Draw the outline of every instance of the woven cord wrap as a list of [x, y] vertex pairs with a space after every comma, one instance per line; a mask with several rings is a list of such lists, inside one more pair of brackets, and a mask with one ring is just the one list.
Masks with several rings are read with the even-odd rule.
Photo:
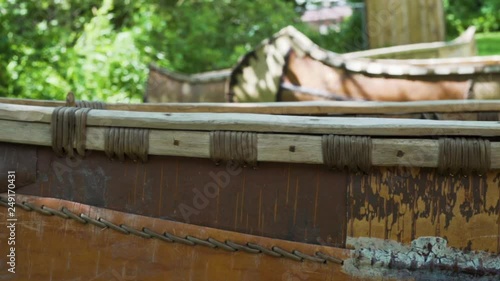
[[52, 147], [57, 156], [61, 157], [66, 155], [72, 159], [75, 155], [75, 148], [77, 154], [82, 157], [85, 156], [86, 126], [87, 114], [92, 109], [86, 108], [64, 107], [56, 107], [52, 114], [51, 126], [52, 136]]
[[342, 170], [347, 168], [349, 171], [356, 172], [360, 172], [368, 173], [371, 167], [371, 154], [372, 145], [370, 137], [358, 136], [325, 135], [322, 136], [322, 150], [324, 163], [331, 169], [337, 169]]
[[491, 163], [491, 149], [489, 140], [474, 138], [439, 138], [439, 147], [438, 170], [441, 173], [449, 173], [453, 175], [459, 173], [465, 174], [477, 173], [481, 175], [485, 173], [490, 169]]
[[125, 155], [134, 161], [142, 160], [142, 162], [146, 162], [148, 158], [149, 146], [149, 129], [122, 128], [120, 127], [110, 127], [106, 129], [105, 136], [105, 145], [104, 150], [107, 156], [112, 159], [117, 159], [121, 161], [125, 161]]
[[86, 127], [87, 117], [88, 113], [92, 110], [89, 108], [79, 108], [75, 113], [75, 122], [76, 126], [75, 131], [75, 142], [76, 150], [79, 155], [83, 157], [85, 155], [86, 133]]
[[257, 134], [252, 132], [221, 131], [212, 131], [210, 134], [210, 156], [217, 164], [221, 161], [233, 161], [242, 165], [257, 166]]

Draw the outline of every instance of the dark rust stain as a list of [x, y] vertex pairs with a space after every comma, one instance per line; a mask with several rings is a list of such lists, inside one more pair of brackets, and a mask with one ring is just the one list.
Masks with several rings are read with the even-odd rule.
[[403, 151], [399, 150], [398, 149], [397, 156], [398, 157], [403, 157], [405, 154]]
[[178, 146], [180, 143], [180, 141], [178, 140], [174, 140], [173, 144], [176, 146]]
[[291, 152], [295, 152], [295, 148], [296, 150], [295, 146], [289, 146], [289, 151]]
[[[346, 214], [347, 180], [345, 173], [328, 171], [323, 165], [276, 163], [259, 163], [258, 169], [248, 168], [240, 168], [240, 173], [227, 176], [229, 169], [225, 163], [217, 166], [209, 159], [155, 156], [151, 156], [147, 163], [121, 162], [109, 160], [102, 152], [93, 151], [83, 160], [78, 161], [69, 167], [66, 158], [57, 158], [49, 147], [39, 147], [38, 172], [41, 179], [34, 183], [21, 189], [22, 194], [59, 198], [120, 211], [199, 225], [287, 240], [316, 244], [322, 244], [343, 247], [345, 243], [347, 218]], [[286, 196], [288, 180], [288, 170], [293, 181], [298, 180], [297, 194], [293, 191], [292, 197], [287, 203]], [[261, 210], [259, 214], [259, 197], [262, 201]], [[188, 216], [183, 216], [182, 212], [193, 212]], [[235, 213], [238, 219], [235, 225]], [[275, 215], [275, 204], [278, 211]], [[297, 200], [295, 209], [295, 195]]]
[[15, 186], [18, 188], [35, 182], [37, 174], [37, 150], [35, 146], [16, 144], [0, 143], [0, 192], [7, 192], [8, 182], [7, 180], [9, 171], [15, 171]]

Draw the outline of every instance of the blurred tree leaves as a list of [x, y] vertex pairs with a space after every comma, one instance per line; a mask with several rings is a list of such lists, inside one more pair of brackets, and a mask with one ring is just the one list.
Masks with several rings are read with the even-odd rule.
[[140, 100], [146, 75], [147, 67], [142, 61], [142, 53], [137, 49], [132, 29], [123, 22], [114, 21], [117, 17], [121, 19], [129, 17], [128, 10], [117, 10], [112, 0], [44, 0], [38, 1], [0, 0], [0, 49], [0, 63], [2, 68], [7, 70], [1, 74], [0, 95], [5, 96], [44, 99], [63, 99], [68, 91], [73, 90], [83, 99], [91, 99], [108, 100], [112, 98]]
[[240, 0], [230, 1], [179, 1], [173, 10], [161, 9], [162, 14], [169, 16], [168, 27], [169, 32], [155, 33], [156, 43], [156, 49], [165, 50], [166, 59], [172, 63], [179, 70], [185, 72], [196, 72], [227, 67], [235, 63], [239, 56], [265, 38], [278, 31], [286, 25], [293, 24], [298, 21], [298, 16], [293, 9], [293, 5], [280, 1], [259, 0], [249, 1]]
[[[239, 57], [263, 40], [287, 25], [294, 25], [320, 45], [336, 51], [345, 51], [353, 46], [351, 37], [359, 37], [359, 31], [346, 36], [336, 32], [326, 36], [321, 36], [300, 22], [300, 14], [295, 11], [297, 4], [290, 0], [165, 0], [161, 1], [145, 0], [42, 0], [34, 1], [12, 0], [0, 0], [0, 96], [41, 99], [63, 99], [68, 91], [74, 91], [79, 99], [113, 101], [141, 101], [147, 76], [149, 63], [154, 62], [175, 71], [190, 73], [230, 67], [235, 64]], [[355, 21], [347, 21], [346, 26], [352, 25]]]
[[444, 0], [444, 4], [446, 19], [447, 36], [450, 38], [454, 38], [470, 26], [474, 25], [477, 29], [477, 32], [491, 32], [500, 31], [500, 0]]

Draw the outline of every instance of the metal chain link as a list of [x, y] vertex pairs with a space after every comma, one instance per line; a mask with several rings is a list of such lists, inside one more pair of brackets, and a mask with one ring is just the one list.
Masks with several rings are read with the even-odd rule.
[[[44, 206], [39, 207], [29, 202], [18, 203], [17, 201], [15, 205], [27, 211], [34, 211], [47, 216], [51, 216], [55, 215], [61, 218], [68, 219], [72, 219], [84, 224], [92, 224], [98, 227], [111, 229], [127, 235], [132, 234], [146, 239], [155, 238], [167, 242], [176, 242], [192, 246], [197, 245], [201, 245], [212, 248], [219, 248], [231, 252], [240, 251], [255, 254], [263, 253], [275, 257], [283, 257], [300, 262], [306, 260], [319, 263], [325, 263], [330, 262], [342, 265], [344, 260], [319, 252], [315, 253], [315, 256], [308, 255], [296, 250], [288, 251], [274, 245], [270, 249], [260, 245], [252, 243], [240, 244], [236, 242], [228, 240], [222, 242], [213, 238], [203, 239], [188, 235], [183, 237], [167, 232], [161, 234], [147, 228], [143, 228], [140, 230], [122, 224], [118, 225], [100, 217], [96, 219], [90, 217], [82, 213], [78, 215], [69, 210], [65, 207], [61, 207], [61, 209], [57, 210]], [[0, 205], [9, 207], [7, 198], [4, 196], [0, 196]]]

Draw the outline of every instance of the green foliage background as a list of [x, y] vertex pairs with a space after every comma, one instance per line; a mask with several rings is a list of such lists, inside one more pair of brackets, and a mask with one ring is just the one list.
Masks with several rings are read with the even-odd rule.
[[462, 32], [472, 25], [476, 26], [478, 33], [485, 32], [491, 32], [500, 31], [500, 0], [444, 0], [444, 5], [446, 17], [446, 25], [447, 35], [449, 38], [453, 38], [457, 36]]
[[[262, 40], [288, 25], [293, 25], [321, 46], [337, 52], [347, 52], [361, 49], [363, 45], [361, 22], [361, 13], [357, 12], [342, 24], [341, 31], [322, 36], [300, 22], [300, 14], [295, 11], [304, 7], [292, 0], [67, 0], [0, 0], [0, 96], [39, 99], [64, 99], [68, 91], [74, 91], [78, 99], [114, 102], [141, 102], [148, 71], [147, 65], [152, 62], [175, 71], [191, 73], [229, 67], [235, 64], [238, 58]], [[453, 17], [448, 15], [447, 22], [452, 35], [460, 32], [471, 23], [483, 24], [482, 30], [498, 30], [498, 0], [456, 0], [465, 3], [480, 2], [488, 7], [468, 16], [468, 8], [456, 7], [446, 3], [447, 12], [453, 13]]]

